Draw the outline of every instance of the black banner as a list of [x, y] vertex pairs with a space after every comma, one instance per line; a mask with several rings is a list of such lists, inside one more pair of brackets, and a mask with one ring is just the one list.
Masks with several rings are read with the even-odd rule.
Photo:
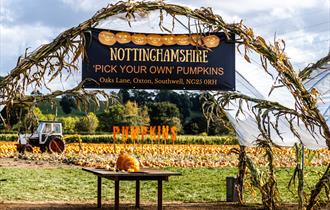
[[[206, 90], [235, 90], [235, 52], [234, 35], [228, 41], [224, 33], [213, 33], [201, 35], [197, 34], [190, 35], [182, 34], [171, 35], [147, 34], [143, 34], [105, 30], [101, 29], [93, 29], [85, 33], [86, 39], [86, 54], [82, 66], [82, 79], [92, 79], [95, 81], [85, 83], [84, 88], [104, 88], [151, 89]], [[197, 47], [198, 43], [205, 47]]]

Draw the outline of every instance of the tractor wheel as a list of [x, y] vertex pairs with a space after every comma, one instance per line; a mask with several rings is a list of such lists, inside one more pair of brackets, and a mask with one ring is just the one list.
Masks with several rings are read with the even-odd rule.
[[24, 153], [24, 145], [20, 144], [16, 144], [16, 146], [17, 152], [22, 153], [20, 154]]
[[45, 145], [41, 145], [43, 146], [40, 146], [40, 150], [42, 153], [46, 152], [47, 148]]
[[32, 153], [33, 151], [33, 147], [29, 144], [25, 144], [27, 145], [18, 145], [17, 147], [17, 151], [22, 154], [24, 154], [24, 152], [28, 152]]
[[28, 145], [25, 145], [25, 151], [28, 152], [32, 153], [33, 152], [33, 148], [30, 144], [26, 144]]
[[65, 146], [64, 142], [62, 142], [64, 141], [58, 138], [53, 138], [49, 141], [48, 146], [48, 151], [51, 153], [59, 153], [59, 154], [64, 152]]

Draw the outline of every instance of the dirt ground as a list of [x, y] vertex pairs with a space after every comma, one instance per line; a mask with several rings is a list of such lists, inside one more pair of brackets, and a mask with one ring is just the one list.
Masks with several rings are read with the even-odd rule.
[[64, 167], [70, 167], [70, 168], [74, 167], [81, 168], [81, 166], [70, 165], [62, 163], [60, 163], [57, 161], [52, 162], [48, 161], [40, 160], [27, 160], [15, 158], [0, 158], [0, 168], [3, 167], [15, 167], [22, 168], [26, 167], [31, 168], [41, 168], [39, 167], [45, 168]]

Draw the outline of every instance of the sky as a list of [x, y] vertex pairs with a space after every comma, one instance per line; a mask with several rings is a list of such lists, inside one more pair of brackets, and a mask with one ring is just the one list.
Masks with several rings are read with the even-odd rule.
[[[285, 39], [286, 45], [286, 51], [294, 67], [298, 70], [326, 55], [330, 49], [330, 0], [289, 0], [285, 1], [273, 0], [169, 0], [168, 3], [176, 3], [194, 8], [205, 7], [211, 7], [215, 13], [220, 15], [229, 23], [243, 21], [246, 25], [253, 28], [256, 34], [264, 37], [269, 42], [273, 42], [275, 33], [277, 38]], [[3, 76], [9, 73], [17, 63], [17, 58], [24, 53], [26, 48], [32, 51], [42, 44], [51, 42], [58, 34], [67, 29], [75, 26], [91, 17], [95, 12], [108, 4], [117, 2], [110, 0], [0, 0], [0, 75]], [[238, 53], [236, 59], [236, 69], [240, 72], [266, 96], [271, 85], [271, 80], [261, 73], [260, 64], [257, 57], [252, 60], [252, 64], [246, 63]], [[157, 18], [157, 14], [151, 14], [151, 16], [140, 21], [131, 30], [136, 31], [152, 32], [159, 31]], [[126, 23], [114, 18], [104, 22], [100, 27], [122, 30], [130, 30]], [[67, 81], [68, 84], [79, 83], [79, 75], [72, 81]], [[61, 87], [54, 85], [54, 89]]]

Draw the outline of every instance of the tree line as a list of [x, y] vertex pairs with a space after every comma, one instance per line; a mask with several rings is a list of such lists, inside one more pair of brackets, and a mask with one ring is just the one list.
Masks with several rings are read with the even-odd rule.
[[[211, 123], [206, 119], [202, 112], [202, 107], [201, 94], [194, 92], [177, 92], [170, 90], [165, 90], [151, 91], [131, 89], [121, 89], [117, 94], [119, 103], [113, 104], [107, 108], [102, 108], [98, 110], [91, 106], [86, 113], [79, 111], [79, 108], [73, 98], [68, 95], [64, 95], [58, 102], [58, 106], [56, 109], [58, 113], [54, 113], [54, 109], [50, 109], [50, 104], [40, 103], [33, 111], [38, 120], [55, 120], [63, 122], [64, 132], [68, 133], [83, 132], [87, 132], [91, 133], [98, 132], [112, 132], [112, 126], [117, 125], [165, 125], [176, 126], [179, 133], [197, 135], [195, 134], [212, 135], [223, 135], [231, 133], [232, 129], [228, 124], [227, 118], [221, 119], [214, 119]], [[23, 123], [18, 120], [19, 116], [22, 112], [21, 108], [17, 108], [11, 111], [12, 115], [7, 120], [8, 124], [11, 125], [11, 129], [15, 129]], [[6, 116], [5, 109], [2, 112], [2, 116]], [[27, 114], [28, 110], [23, 110]]]

